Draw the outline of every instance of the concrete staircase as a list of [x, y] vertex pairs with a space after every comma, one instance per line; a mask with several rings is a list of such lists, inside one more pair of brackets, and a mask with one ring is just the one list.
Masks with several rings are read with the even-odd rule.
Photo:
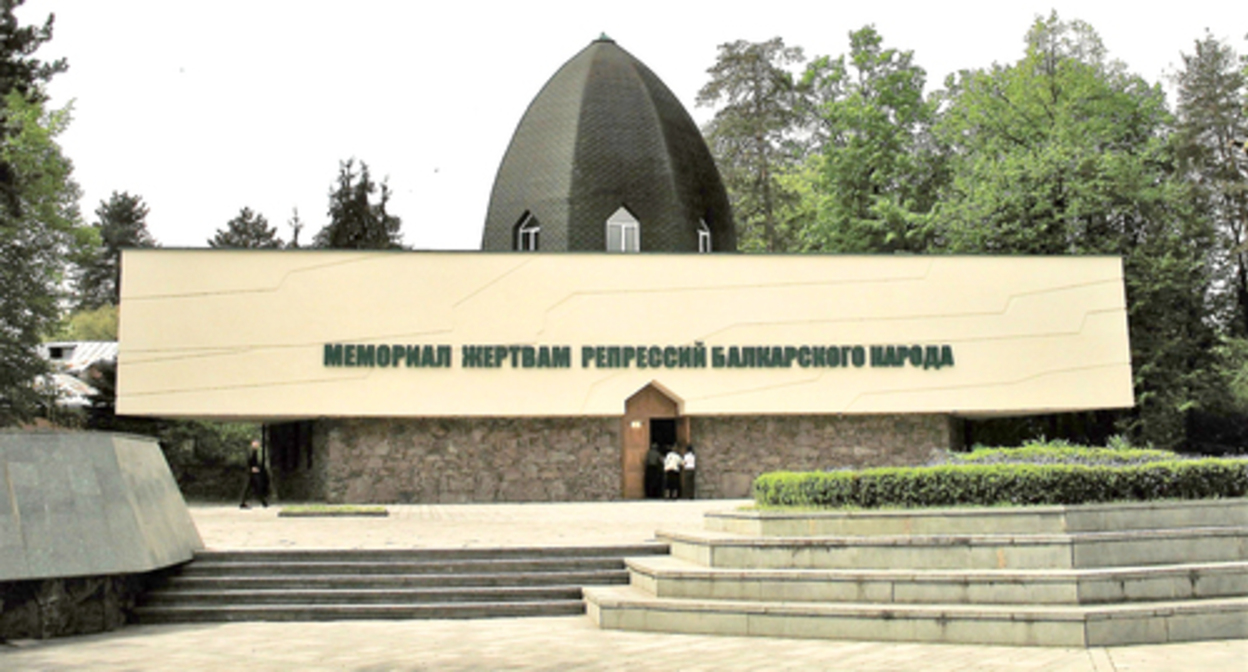
[[589, 616], [601, 627], [671, 632], [896, 641], [1069, 646], [1099, 646], [1248, 637], [1248, 499], [1210, 502], [835, 513], [730, 512], [707, 515], [706, 530], [657, 534], [671, 545], [672, 556], [629, 558], [630, 585], [586, 589]]
[[581, 586], [621, 584], [628, 582], [623, 557], [666, 554], [669, 548], [662, 543], [629, 546], [488, 549], [203, 551], [143, 597], [135, 612], [140, 623], [441, 618], [571, 615], [585, 613]]

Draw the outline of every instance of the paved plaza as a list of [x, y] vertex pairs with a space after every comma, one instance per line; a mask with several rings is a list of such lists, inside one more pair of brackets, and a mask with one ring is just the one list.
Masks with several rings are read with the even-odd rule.
[[[137, 626], [98, 635], [0, 644], [0, 670], [256, 670], [754, 670], [1071, 670], [1104, 672], [1193, 670], [1248, 671], [1248, 640], [1086, 649], [907, 644], [659, 634], [598, 630], [584, 617], [468, 620], [384, 621]], [[655, 528], [676, 529], [700, 526], [703, 511], [742, 505], [742, 501], [425, 505], [393, 506], [389, 518], [282, 518], [275, 507], [245, 510], [222, 506], [193, 506], [192, 514], [208, 548], [426, 548], [622, 544], [652, 540]]]

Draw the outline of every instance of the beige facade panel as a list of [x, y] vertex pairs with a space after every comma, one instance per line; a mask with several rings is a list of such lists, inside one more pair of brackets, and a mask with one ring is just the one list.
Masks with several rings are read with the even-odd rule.
[[[651, 382], [677, 399], [686, 415], [938, 413], [1013, 414], [1126, 407], [1134, 404], [1121, 262], [1109, 257], [802, 256], [201, 250], [127, 250], [123, 257], [118, 412], [130, 415], [248, 418], [459, 416], [620, 416], [626, 399]], [[372, 365], [349, 366], [357, 352], [372, 353]]]

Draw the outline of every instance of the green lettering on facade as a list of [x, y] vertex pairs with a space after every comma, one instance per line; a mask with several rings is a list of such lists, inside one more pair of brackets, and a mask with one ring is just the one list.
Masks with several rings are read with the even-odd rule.
[[339, 367], [343, 366], [343, 346], [340, 344], [324, 344], [324, 366], [335, 366]]

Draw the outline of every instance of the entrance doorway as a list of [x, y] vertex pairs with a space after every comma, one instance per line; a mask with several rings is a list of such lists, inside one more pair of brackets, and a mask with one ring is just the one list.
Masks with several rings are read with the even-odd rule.
[[624, 499], [641, 499], [646, 496], [645, 461], [650, 446], [656, 442], [662, 449], [672, 445], [687, 445], [689, 441], [689, 422], [680, 413], [680, 402], [672, 394], [655, 383], [651, 383], [637, 392], [625, 402], [625, 413], [622, 420], [621, 483], [621, 494]]
[[676, 418], [650, 418], [650, 444], [657, 444], [661, 449], [665, 449], [677, 442]]
[[[677, 418], [651, 418], [649, 422], [650, 445], [657, 446], [657, 454], [665, 457], [670, 447], [677, 444]], [[664, 487], [663, 481], [664, 475], [661, 457], [656, 457], [647, 452], [644, 479], [644, 496], [648, 499], [659, 499], [663, 497]]]

